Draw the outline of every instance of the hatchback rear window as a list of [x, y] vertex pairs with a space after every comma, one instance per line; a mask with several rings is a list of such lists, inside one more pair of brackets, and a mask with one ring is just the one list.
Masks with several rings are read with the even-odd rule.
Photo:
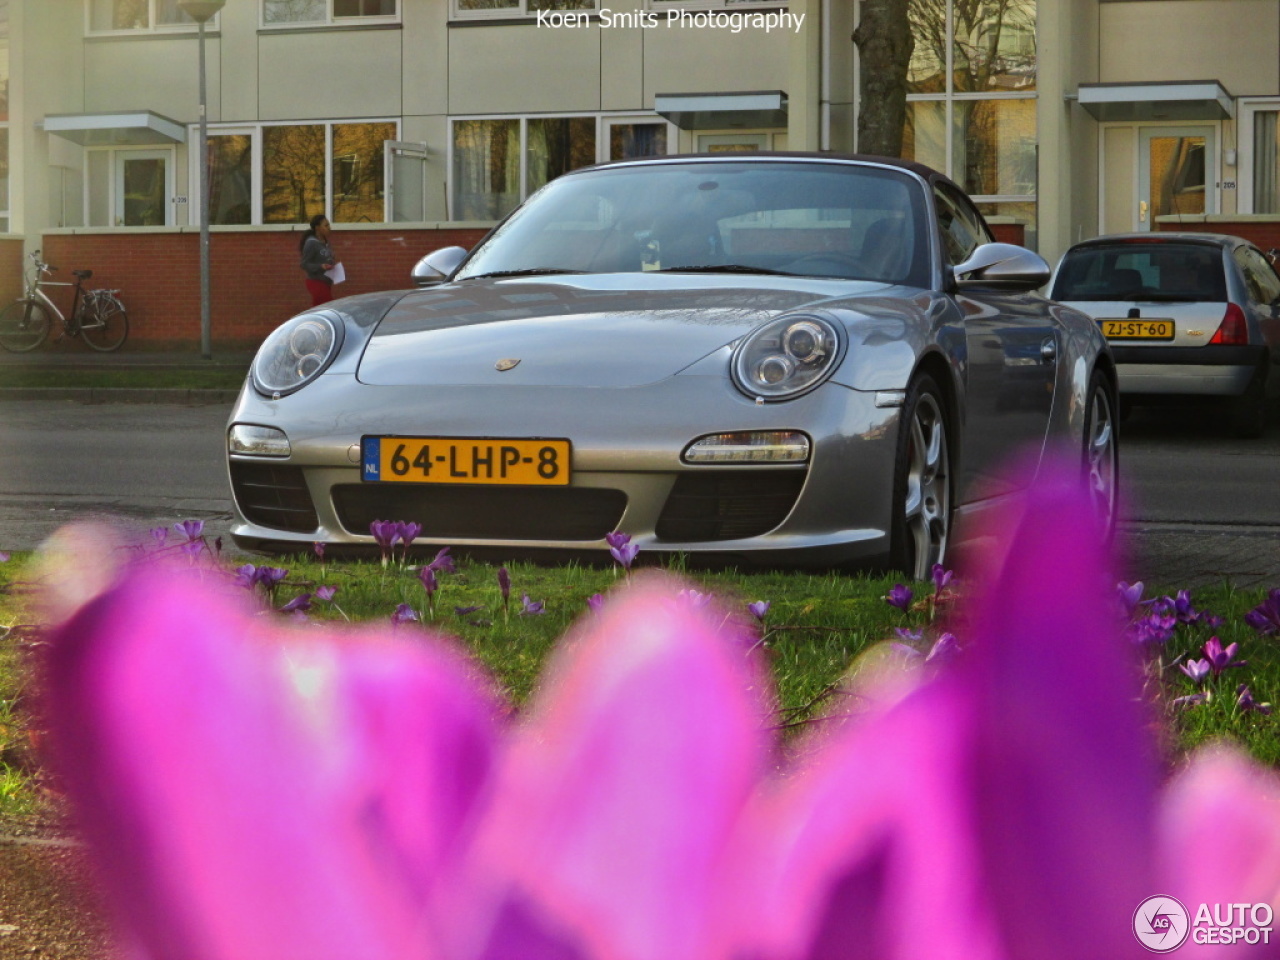
[[1051, 295], [1054, 299], [1070, 301], [1107, 301], [1150, 300], [1223, 302], [1227, 300], [1222, 251], [1218, 246], [1163, 242], [1127, 243], [1087, 245], [1068, 251]]

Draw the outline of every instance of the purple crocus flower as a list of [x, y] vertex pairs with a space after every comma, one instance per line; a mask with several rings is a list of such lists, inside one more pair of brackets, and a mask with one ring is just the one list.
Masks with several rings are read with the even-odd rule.
[[961, 648], [955, 636], [949, 632], [945, 632], [935, 641], [926, 657], [926, 662], [930, 663], [943, 664], [949, 663], [956, 659], [961, 653]]
[[274, 590], [288, 575], [289, 571], [285, 568], [267, 567], [259, 567], [255, 575], [257, 582], [264, 586], [269, 592]]
[[896, 607], [905, 611], [909, 608], [913, 599], [913, 592], [910, 587], [900, 583], [893, 585], [885, 599], [889, 605]]
[[510, 575], [508, 570], [504, 565], [497, 570], [497, 579], [504, 608], [506, 607], [509, 601], [511, 585]]
[[1280, 588], [1270, 590], [1266, 598], [1256, 607], [1244, 616], [1245, 622], [1261, 634], [1268, 635], [1280, 631]]
[[422, 531], [422, 525], [414, 522], [401, 522], [396, 524], [396, 536], [402, 545], [402, 549], [407, 555], [407, 550], [412, 543]]
[[323, 561], [324, 559], [326, 544], [320, 541], [315, 541], [312, 548], [315, 556], [318, 560]]
[[285, 604], [280, 609], [280, 613], [290, 613], [296, 611], [305, 611], [310, 610], [312, 594], [308, 593], [302, 593]]
[[1122, 643], [1098, 571], [1108, 569], [1073, 449], [1069, 462], [1045, 464], [1021, 505], [987, 540], [1003, 552], [972, 565], [992, 572], [965, 621], [975, 639], [956, 668], [908, 689], [865, 679], [857, 721], [829, 725], [789, 763], [767, 733], [772, 704], [765, 676], [735, 622], [668, 599], [675, 590], [641, 582], [557, 650], [530, 702], [509, 720], [453, 650], [428, 634], [353, 644], [321, 627], [300, 643], [183, 572], [135, 567], [53, 633], [47, 674], [52, 755], [127, 943], [137, 955], [275, 960], [281, 957], [589, 957], [597, 960], [851, 957], [866, 960], [1119, 960], [1142, 955], [1131, 926], [1136, 907], [1156, 890], [1190, 903], [1269, 903], [1280, 886], [1279, 778], [1226, 750], [1201, 753], [1165, 786], [1133, 650]]
[[162, 546], [166, 541], [170, 530], [164, 526], [159, 527], [151, 528], [149, 532], [151, 537], [155, 542], [157, 546]]
[[386, 565], [400, 533], [399, 524], [389, 521], [374, 520], [370, 525], [370, 532], [381, 551], [382, 563]]
[[1145, 583], [1138, 581], [1131, 584], [1123, 580], [1116, 583], [1116, 594], [1124, 617], [1132, 616], [1141, 601]]
[[446, 546], [437, 552], [436, 556], [429, 565], [431, 569], [439, 573], [446, 574], [452, 574], [456, 572], [456, 564], [450, 553], [451, 548]]
[[923, 629], [912, 630], [907, 628], [894, 628], [894, 633], [903, 641], [910, 644], [919, 644], [923, 638]]
[[755, 617], [757, 621], [763, 622], [771, 606], [771, 601], [757, 601], [747, 604], [748, 611]]
[[246, 563], [236, 569], [235, 578], [235, 583], [239, 586], [249, 589], [253, 588], [258, 582], [258, 569], [255, 565]]
[[946, 586], [948, 586], [953, 578], [953, 571], [946, 569], [941, 563], [936, 563], [932, 566], [931, 575], [935, 588], [935, 596], [940, 595]]
[[610, 553], [616, 562], [622, 566], [624, 570], [629, 571], [640, 549], [638, 545], [633, 543], [628, 542], [610, 548]]
[[8, 562], [11, 556], [9, 552], [0, 551], [0, 562]]
[[605, 535], [605, 539], [608, 545], [612, 548], [620, 548], [631, 542], [631, 535], [618, 531], [614, 531]]
[[1247, 661], [1234, 659], [1238, 648], [1238, 643], [1232, 643], [1224, 648], [1217, 636], [1212, 636], [1204, 645], [1203, 650], [1204, 656], [1210, 665], [1214, 676], [1218, 676], [1229, 668], [1246, 666]]
[[203, 534], [204, 522], [201, 520], [186, 520], [173, 525], [175, 531], [185, 536], [188, 541], [196, 540]]
[[198, 557], [206, 548], [203, 540], [197, 539], [187, 541], [181, 545], [180, 551], [189, 558], [193, 560]]
[[315, 594], [316, 598], [324, 602], [332, 602], [339, 588], [335, 586], [320, 586], [316, 588]]
[[419, 617], [415, 610], [407, 603], [400, 603], [391, 616], [392, 623], [397, 625], [413, 621], [418, 621]]
[[537, 615], [545, 613], [543, 601], [532, 601], [528, 594], [523, 594], [521, 600], [523, 608], [519, 611], [520, 615]]
[[1237, 688], [1237, 698], [1236, 703], [1238, 708], [1246, 712], [1257, 712], [1269, 716], [1272, 712], [1271, 703], [1260, 703], [1254, 698], [1247, 685], [1241, 683]]
[[599, 613], [603, 607], [605, 598], [603, 594], [597, 592], [586, 599], [586, 602], [589, 609], [594, 613]]
[[713, 592], [707, 591], [700, 591], [690, 588], [679, 590], [677, 597], [696, 609], [703, 608], [707, 606], [714, 600], [715, 596]]
[[1202, 684], [1212, 671], [1212, 666], [1208, 660], [1200, 659], [1190, 660], [1180, 665], [1179, 669], [1187, 675], [1192, 681], [1198, 685]]
[[424, 589], [429, 597], [433, 596], [438, 588], [438, 583], [434, 569], [430, 566], [424, 566], [419, 571], [418, 577]]

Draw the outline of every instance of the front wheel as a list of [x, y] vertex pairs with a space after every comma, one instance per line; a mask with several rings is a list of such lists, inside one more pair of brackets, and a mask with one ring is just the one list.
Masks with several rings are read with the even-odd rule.
[[128, 333], [128, 318], [122, 304], [113, 297], [90, 297], [85, 302], [80, 324], [80, 333], [87, 344], [93, 349], [104, 352], [114, 351], [124, 343]]
[[933, 378], [926, 374], [917, 378], [908, 389], [900, 420], [896, 455], [891, 540], [891, 561], [893, 566], [918, 581], [929, 578], [934, 564], [944, 562], [952, 521], [948, 422], [942, 392]]
[[1116, 413], [1113, 393], [1109, 382], [1103, 374], [1095, 371], [1090, 379], [1084, 429], [1082, 466], [1086, 484], [1093, 509], [1109, 542], [1115, 530], [1118, 495], [1119, 451]]
[[18, 300], [8, 306], [0, 315], [0, 346], [11, 352], [27, 352], [33, 350], [44, 341], [50, 326], [50, 319], [47, 310], [38, 302], [31, 300]]

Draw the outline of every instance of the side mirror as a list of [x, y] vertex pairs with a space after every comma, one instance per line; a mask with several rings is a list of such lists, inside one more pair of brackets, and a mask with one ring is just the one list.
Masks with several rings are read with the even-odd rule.
[[416, 286], [428, 286], [441, 283], [448, 279], [470, 252], [459, 246], [451, 246], [436, 250], [421, 258], [411, 271], [411, 277]]
[[989, 243], [978, 246], [967, 260], [954, 268], [955, 281], [958, 288], [963, 289], [967, 287], [1022, 291], [1032, 290], [1047, 284], [1051, 275], [1051, 269], [1045, 260], [1035, 253], [1022, 247], [1005, 243]]

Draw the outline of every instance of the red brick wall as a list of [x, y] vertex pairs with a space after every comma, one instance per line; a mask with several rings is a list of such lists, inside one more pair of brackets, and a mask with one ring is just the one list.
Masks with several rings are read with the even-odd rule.
[[[119, 288], [130, 317], [130, 338], [123, 349], [160, 349], [199, 350], [200, 337], [199, 233], [186, 231], [157, 233], [60, 233], [44, 235], [44, 259], [60, 268], [60, 278], [70, 278], [70, 269], [93, 269], [92, 286]], [[253, 349], [281, 322], [311, 304], [298, 263], [301, 232], [249, 231], [238, 232], [213, 231], [210, 244], [212, 337], [215, 348]], [[335, 229], [330, 242], [336, 257], [343, 262], [348, 280], [337, 289], [342, 296], [410, 286], [410, 270], [423, 255], [444, 246], [473, 246], [487, 231], [475, 228], [356, 230]], [[5, 248], [0, 244], [0, 283], [8, 262]], [[59, 306], [70, 307], [69, 293]], [[22, 244], [17, 241], [19, 265]]]
[[24, 244], [23, 239], [0, 239], [0, 307], [21, 295], [23, 291], [23, 254]]
[[1219, 219], [1215, 217], [1211, 222], [1180, 223], [1157, 220], [1157, 228], [1163, 232], [1176, 232], [1180, 231], [1218, 233], [1237, 236], [1250, 241], [1264, 251], [1280, 247], [1280, 218], [1264, 220], [1251, 218], [1240, 220]]

